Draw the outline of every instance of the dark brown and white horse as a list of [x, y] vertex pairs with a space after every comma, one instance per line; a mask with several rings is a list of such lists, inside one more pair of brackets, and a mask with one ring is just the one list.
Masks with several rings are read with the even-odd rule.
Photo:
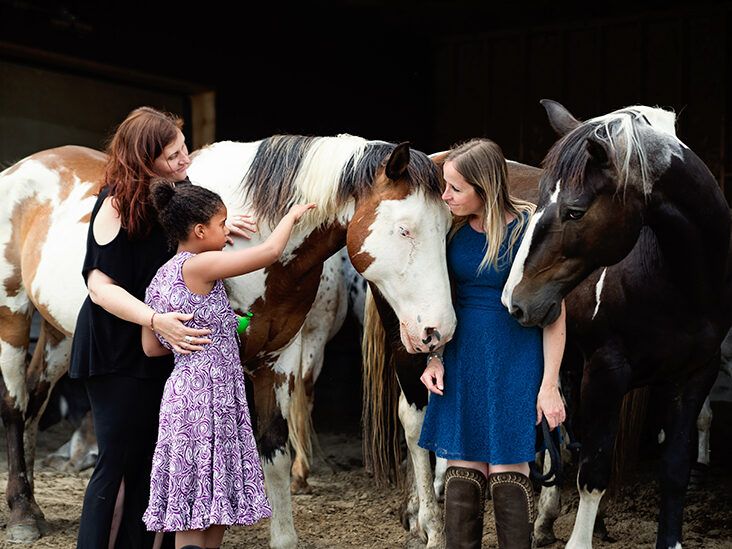
[[[301, 328], [317, 292], [324, 261], [347, 243], [351, 260], [364, 277], [377, 285], [398, 315], [403, 345], [413, 351], [424, 351], [450, 339], [455, 326], [443, 247], [450, 216], [440, 199], [439, 174], [427, 156], [406, 146], [366, 140], [354, 136], [322, 137], [279, 136], [252, 143], [219, 142], [198, 152], [189, 171], [192, 181], [221, 193], [230, 215], [253, 211], [260, 221], [259, 235], [252, 242], [237, 242], [237, 247], [255, 244], [268, 235], [272, 226], [294, 201], [316, 201], [318, 208], [301, 221], [280, 261], [269, 268], [226, 282], [232, 303], [238, 311], [251, 310], [255, 318], [242, 344], [242, 359], [253, 381], [257, 435], [272, 506], [271, 546], [294, 547], [297, 541], [293, 523], [289, 490], [288, 405], [302, 353]], [[5, 536], [12, 541], [31, 541], [40, 535], [44, 517], [33, 496], [33, 468], [37, 423], [52, 386], [66, 369], [77, 312], [87, 292], [80, 274], [90, 213], [98, 190], [105, 158], [100, 152], [78, 147], [63, 147], [31, 155], [0, 174], [0, 352], [2, 415], [8, 439], [8, 503], [11, 510]], [[25, 361], [31, 313], [35, 307], [43, 317], [40, 340], [30, 366]]]
[[[372, 291], [367, 298], [363, 348], [363, 373], [364, 403], [362, 415], [364, 454], [366, 466], [373, 474], [377, 483], [384, 484], [395, 481], [398, 485], [404, 480], [400, 476], [401, 454], [397, 421], [401, 424], [409, 453], [407, 485], [407, 498], [402, 509], [401, 518], [403, 527], [426, 542], [428, 548], [438, 548], [444, 545], [442, 513], [438, 505], [436, 493], [440, 493], [446, 465], [444, 460], [437, 459], [437, 471], [433, 477], [429, 452], [419, 447], [418, 442], [429, 396], [419, 378], [425, 367], [425, 355], [409, 353], [399, 339], [399, 319], [379, 290], [371, 285]], [[513, 195], [535, 202], [538, 196], [538, 183], [541, 173], [541, 169], [508, 160], [509, 184]], [[432, 160], [441, 168], [447, 152], [431, 154]]]
[[581, 388], [581, 455], [577, 482], [581, 499], [569, 548], [590, 547], [597, 509], [608, 484], [621, 401], [630, 389], [658, 384], [668, 394], [664, 428], [666, 439], [661, 466], [661, 502], [656, 546], [661, 549], [681, 547], [683, 501], [696, 448], [693, 443], [697, 417], [718, 372], [720, 345], [730, 325], [732, 286], [730, 279], [730, 211], [717, 183], [705, 164], [675, 135], [675, 114], [657, 108], [630, 107], [581, 123], [557, 102], [543, 101], [552, 125], [562, 137], [548, 153], [541, 182], [539, 203], [516, 258], [503, 295], [504, 304], [523, 325], [545, 325], [554, 321], [565, 298], [568, 312], [568, 338], [580, 347], [584, 360]]

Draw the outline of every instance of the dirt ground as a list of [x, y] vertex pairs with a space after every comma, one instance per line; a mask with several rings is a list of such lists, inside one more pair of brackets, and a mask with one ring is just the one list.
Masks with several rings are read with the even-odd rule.
[[[418, 548], [424, 546], [401, 527], [399, 517], [402, 496], [398, 489], [378, 490], [362, 466], [360, 440], [356, 436], [327, 433], [319, 436], [322, 453], [316, 460], [310, 481], [313, 488], [312, 495], [295, 496], [293, 506], [300, 547], [305, 549], [346, 548]], [[652, 463], [642, 463], [636, 472], [629, 476], [619, 494], [608, 502], [606, 523], [610, 535], [617, 540], [613, 543], [596, 540], [595, 547], [610, 547], [617, 549], [654, 546], [658, 498]], [[706, 489], [688, 495], [685, 517], [685, 548], [732, 549], [732, 471], [717, 460], [713, 461]], [[39, 465], [36, 474], [36, 497], [49, 522], [49, 532], [31, 547], [37, 548], [74, 548], [83, 493], [91, 471], [78, 474], [64, 473]], [[224, 549], [268, 547], [269, 521], [264, 521], [254, 527], [230, 529], [224, 540]], [[562, 515], [555, 524], [558, 542], [549, 547], [563, 547], [570, 534], [578, 501], [572, 480], [563, 490]], [[39, 435], [38, 462], [68, 439], [70, 426], [63, 422]], [[490, 502], [486, 511], [485, 547], [496, 547]], [[7, 466], [3, 452], [0, 468], [0, 482], [4, 485], [7, 479]], [[4, 527], [8, 514], [4, 505], [0, 512], [0, 524]], [[729, 463], [730, 452], [726, 449], [716, 453]], [[0, 540], [1, 548], [19, 547]]]

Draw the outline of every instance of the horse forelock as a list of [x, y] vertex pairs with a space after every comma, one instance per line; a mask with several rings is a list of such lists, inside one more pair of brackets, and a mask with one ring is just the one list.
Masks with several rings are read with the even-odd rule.
[[[320, 137], [285, 135], [273, 136], [262, 141], [242, 183], [242, 193], [257, 217], [272, 226], [296, 203], [314, 202], [318, 207], [307, 214], [299, 224], [299, 229], [309, 231], [320, 225], [334, 221], [345, 222], [339, 216], [352, 211], [352, 203], [370, 192], [378, 172], [396, 146], [382, 141], [367, 141], [360, 137], [342, 134], [335, 137]], [[409, 188], [424, 189], [427, 195], [439, 199], [441, 192], [438, 172], [433, 162], [420, 151], [411, 150], [406, 180]]]
[[588, 137], [604, 143], [610, 160], [618, 175], [618, 190], [624, 189], [628, 184], [635, 185], [646, 195], [651, 194], [653, 187], [653, 156], [648, 150], [652, 140], [667, 140], [669, 136], [676, 142], [680, 143], [675, 134], [675, 113], [656, 108], [637, 106], [623, 109], [586, 121], [562, 138], [551, 148], [544, 161], [543, 166], [550, 181], [561, 179], [567, 189], [583, 189], [585, 172], [590, 156], [586, 147]]

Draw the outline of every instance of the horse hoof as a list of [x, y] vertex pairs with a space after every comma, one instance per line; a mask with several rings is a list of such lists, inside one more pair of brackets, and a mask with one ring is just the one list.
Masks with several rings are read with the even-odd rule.
[[536, 534], [535, 537], [535, 543], [536, 547], [541, 547], [546, 546], [552, 544], [556, 542], [556, 537], [553, 532], [549, 532]]
[[290, 486], [291, 494], [296, 495], [305, 495], [312, 494], [312, 488], [305, 479], [293, 479]]
[[6, 529], [6, 540], [9, 543], [24, 544], [29, 544], [35, 542], [41, 537], [41, 533], [35, 521], [8, 525]]
[[401, 514], [401, 524], [405, 531], [409, 532], [410, 530], [410, 521], [406, 513]]
[[708, 466], [698, 462], [692, 465], [688, 487], [688, 491], [691, 492], [700, 491], [704, 489], [708, 478]]

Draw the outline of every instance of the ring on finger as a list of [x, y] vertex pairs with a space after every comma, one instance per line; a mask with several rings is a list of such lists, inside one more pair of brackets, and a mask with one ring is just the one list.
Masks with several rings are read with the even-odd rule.
[[188, 335], [187, 335], [183, 338], [185, 342], [190, 344], [193, 340], [193, 337]]

